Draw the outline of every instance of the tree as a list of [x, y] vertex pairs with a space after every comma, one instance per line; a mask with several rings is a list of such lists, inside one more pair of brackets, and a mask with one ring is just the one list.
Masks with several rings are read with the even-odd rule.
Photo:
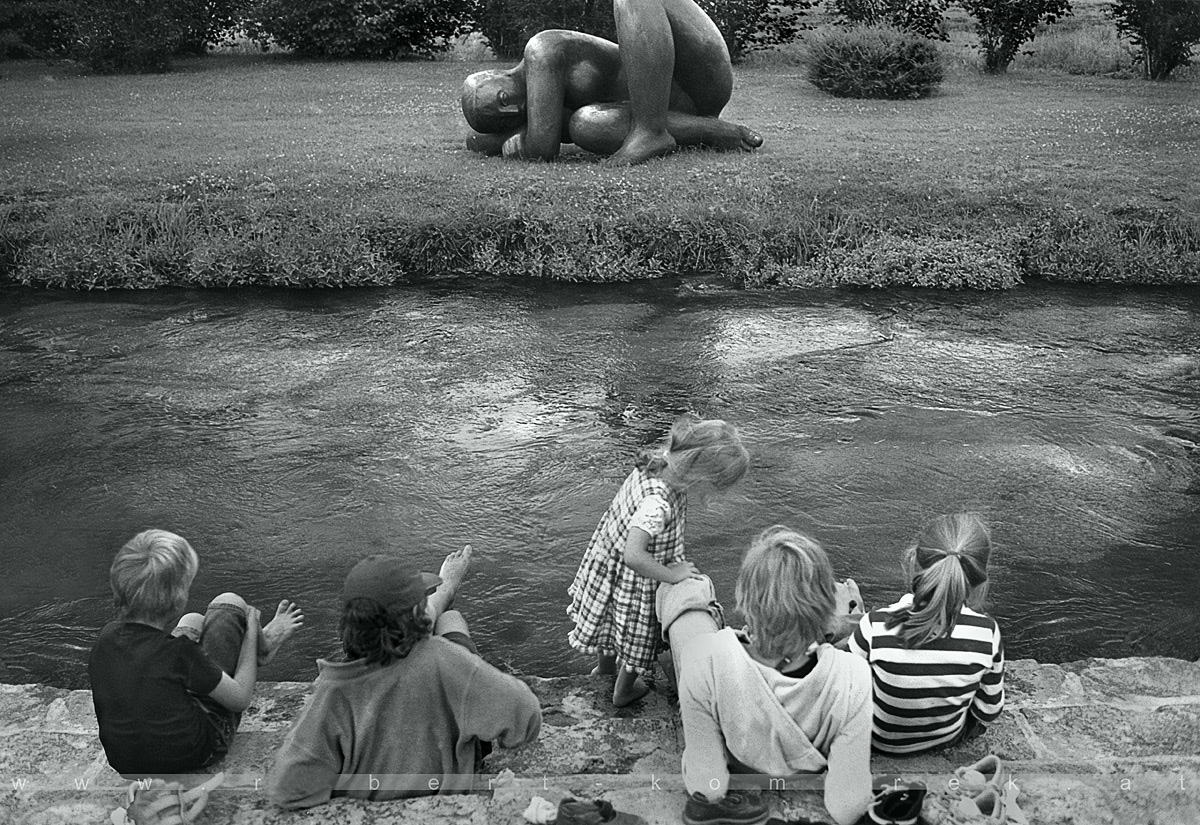
[[800, 17], [815, 4], [815, 0], [696, 0], [723, 33], [733, 63], [739, 63], [752, 51], [769, 48], [795, 40], [801, 30], [813, 27], [801, 22]]
[[1174, 68], [1188, 64], [1193, 48], [1200, 43], [1200, 0], [1117, 0], [1108, 9], [1108, 14], [1114, 21], [1119, 32], [1128, 37], [1137, 49], [1137, 61], [1141, 63], [1146, 77], [1155, 80], [1165, 80]]
[[985, 71], [991, 74], [1005, 73], [1022, 45], [1034, 39], [1037, 26], [1042, 22], [1049, 24], [1070, 13], [1070, 0], [962, 0], [963, 7], [976, 18], [975, 29], [985, 54]]

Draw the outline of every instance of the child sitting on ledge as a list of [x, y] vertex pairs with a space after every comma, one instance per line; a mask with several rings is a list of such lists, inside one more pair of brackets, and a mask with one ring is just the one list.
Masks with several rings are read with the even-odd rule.
[[119, 774], [140, 777], [185, 773], [209, 767], [227, 754], [242, 713], [252, 701], [259, 664], [266, 664], [304, 621], [299, 608], [288, 600], [280, 601], [273, 619], [259, 630], [259, 612], [234, 593], [223, 593], [212, 600], [205, 615], [189, 614], [175, 621], [185, 607], [199, 564], [197, 553], [184, 538], [164, 530], [146, 530], [121, 547], [111, 566], [110, 581], [119, 618], [103, 627], [90, 656], [88, 670], [101, 741], [110, 764]]

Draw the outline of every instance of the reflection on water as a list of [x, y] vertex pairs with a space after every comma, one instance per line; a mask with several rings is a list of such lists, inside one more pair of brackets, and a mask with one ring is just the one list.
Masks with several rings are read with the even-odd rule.
[[585, 287], [545, 284], [473, 283], [357, 292], [165, 292], [105, 295], [0, 290], [0, 566], [1, 681], [42, 681], [81, 687], [92, 638], [111, 612], [106, 570], [117, 547], [142, 527], [159, 526], [189, 536], [202, 557], [193, 608], [223, 590], [236, 590], [266, 609], [285, 596], [304, 605], [308, 627], [263, 678], [309, 679], [315, 657], [334, 654], [339, 583], [358, 557], [385, 549], [408, 553], [430, 570], [463, 541], [475, 544], [477, 564], [461, 600], [485, 655], [525, 671], [552, 676], [591, 668], [566, 645], [565, 591], [592, 529], [638, 449], [656, 440], [681, 411], [728, 418], [741, 426], [754, 457], [753, 471], [733, 496], [689, 517], [689, 556], [714, 577], [728, 606], [740, 554], [755, 531], [778, 521], [811, 531], [830, 551], [840, 575], [854, 575], [872, 604], [902, 593], [898, 551], [928, 517], [964, 507], [984, 511], [995, 529], [992, 610], [1001, 622], [1010, 656], [1062, 661], [1089, 656], [1200, 656], [1197, 443], [1200, 439], [1200, 293], [1031, 287], [1012, 294], [836, 293], [813, 295], [715, 293], [674, 283]]

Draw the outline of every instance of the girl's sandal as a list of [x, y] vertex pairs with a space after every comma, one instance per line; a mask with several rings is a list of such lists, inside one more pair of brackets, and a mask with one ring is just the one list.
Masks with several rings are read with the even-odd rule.
[[988, 787], [999, 787], [1003, 768], [1000, 758], [994, 754], [988, 754], [972, 765], [958, 768], [954, 771], [955, 775], [959, 780], [961, 789], [969, 795], [975, 795], [980, 793]]
[[973, 797], [964, 797], [956, 803], [956, 812], [963, 817], [965, 822], [983, 825], [1004, 825], [1008, 820], [1004, 796], [995, 786], [989, 786], [977, 795]]

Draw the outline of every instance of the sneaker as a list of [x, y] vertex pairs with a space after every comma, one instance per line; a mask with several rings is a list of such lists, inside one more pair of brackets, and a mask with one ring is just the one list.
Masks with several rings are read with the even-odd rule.
[[551, 825], [648, 825], [642, 817], [624, 812], [616, 811], [610, 801], [597, 799], [592, 801], [579, 800], [569, 797], [563, 799], [558, 806], [557, 814]]
[[874, 825], [917, 825], [927, 791], [923, 782], [905, 782], [896, 777], [885, 776], [876, 781], [875, 797], [862, 821]]
[[710, 801], [699, 793], [694, 793], [688, 798], [683, 814], [683, 821], [689, 825], [758, 825], [767, 819], [770, 812], [768, 807], [758, 798], [742, 792], [730, 791], [721, 800]]

